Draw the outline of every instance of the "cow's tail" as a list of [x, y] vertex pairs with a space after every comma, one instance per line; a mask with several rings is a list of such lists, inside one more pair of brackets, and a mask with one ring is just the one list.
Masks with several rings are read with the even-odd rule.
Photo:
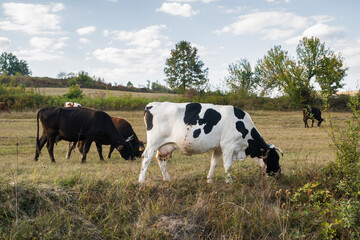
[[40, 148], [39, 133], [39, 117], [42, 110], [39, 110], [37, 114], [37, 129], [36, 144], [36, 150], [40, 155]]

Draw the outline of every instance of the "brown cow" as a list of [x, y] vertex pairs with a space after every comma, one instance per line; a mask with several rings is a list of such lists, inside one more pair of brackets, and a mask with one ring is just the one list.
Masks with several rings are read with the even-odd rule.
[[[112, 120], [116, 128], [125, 139], [129, 139], [129, 141], [131, 144], [133, 148], [134, 153], [136, 157], [141, 157], [142, 154], [145, 148], [144, 146], [144, 142], [140, 141], [138, 138], [131, 125], [126, 119], [119, 117], [111, 117]], [[69, 159], [70, 158], [71, 152], [75, 147], [76, 142], [73, 142], [69, 144], [69, 148], [65, 158]], [[78, 147], [81, 154], [83, 154], [83, 142], [81, 141], [78, 143]], [[111, 157], [111, 155], [114, 149], [114, 147], [110, 145], [108, 156], [109, 160]]]
[[4, 112], [2, 111], [9, 113], [10, 113], [10, 111], [6, 106], [4, 102], [0, 102], [0, 112]]

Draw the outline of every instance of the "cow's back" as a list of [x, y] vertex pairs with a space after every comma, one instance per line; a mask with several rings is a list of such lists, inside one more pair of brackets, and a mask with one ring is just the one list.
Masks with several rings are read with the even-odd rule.
[[246, 144], [242, 144], [247, 136], [250, 136], [249, 132], [245, 133], [246, 129], [251, 129], [254, 127], [251, 119], [247, 113], [235, 108], [232, 106], [192, 103], [185, 103], [179, 104], [166, 102], [164, 103], [151, 103], [146, 107], [145, 114], [145, 123], [148, 127], [150, 125], [153, 127], [147, 131], [148, 142], [156, 139], [164, 143], [175, 143], [178, 149], [187, 154], [192, 154], [201, 153], [220, 148], [227, 143], [246, 147]]

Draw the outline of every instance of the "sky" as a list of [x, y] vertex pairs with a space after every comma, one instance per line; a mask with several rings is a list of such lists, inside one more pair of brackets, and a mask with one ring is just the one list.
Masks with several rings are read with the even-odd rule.
[[247, 59], [254, 68], [257, 60], [263, 58], [272, 47], [279, 45], [293, 57], [296, 58], [296, 46], [303, 37], [315, 36], [334, 52], [341, 53], [345, 60], [345, 64], [349, 69], [344, 80], [345, 85], [343, 90], [360, 90], [360, 0], [175, 0], [83, 0], [41, 1], [32, 0], [12, 1], [0, 0], [0, 52], [10, 52], [28, 63], [32, 76], [56, 78], [61, 71], [67, 73], [84, 71], [109, 83], [125, 86], [130, 80], [135, 87], [146, 86], [147, 81], [165, 84], [164, 68], [166, 59], [170, 57], [170, 52], [178, 42], [185, 40], [198, 49], [198, 57], [209, 70], [209, 81], [212, 89], [226, 89], [224, 79], [228, 74], [228, 65], [242, 59]]

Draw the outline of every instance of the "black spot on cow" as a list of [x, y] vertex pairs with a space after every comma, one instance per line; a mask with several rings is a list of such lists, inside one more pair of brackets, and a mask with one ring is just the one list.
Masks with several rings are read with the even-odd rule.
[[200, 117], [199, 118], [199, 114], [200, 112], [202, 107], [200, 103], [190, 103], [186, 105], [186, 108], [184, 116], [184, 123], [190, 125], [196, 125]]
[[245, 151], [246, 155], [250, 155], [252, 158], [257, 157], [263, 157], [268, 147], [264, 140], [257, 130], [254, 128], [252, 128], [251, 132], [251, 136], [252, 138], [248, 140], [248, 144], [249, 144]]
[[213, 128], [221, 119], [221, 114], [215, 110], [213, 109], [209, 109], [205, 111], [204, 118], [198, 120], [200, 125], [205, 124], [204, 129], [205, 134], [207, 134], [211, 132]]
[[150, 113], [150, 109], [153, 107], [151, 106], [147, 107], [146, 106], [144, 114], [146, 122], [147, 131], [150, 131], [153, 127], [153, 116], [151, 112]]
[[245, 128], [245, 124], [241, 121], [237, 121], [239, 122], [236, 122], [236, 128], [241, 134], [242, 132], [242, 138], [244, 139], [249, 132], [248, 129]]
[[196, 129], [193, 133], [193, 137], [196, 138], [200, 135], [201, 131], [201, 129]]
[[234, 112], [235, 116], [239, 119], [243, 119], [245, 115], [245, 112], [235, 107], [234, 108]]

